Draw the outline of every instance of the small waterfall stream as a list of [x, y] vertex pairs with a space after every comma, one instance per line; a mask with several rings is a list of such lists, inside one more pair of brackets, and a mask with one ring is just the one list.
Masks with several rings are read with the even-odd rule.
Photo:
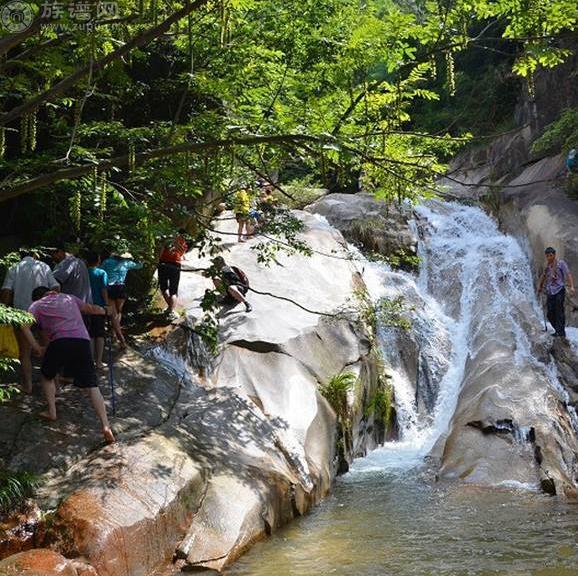
[[[412, 326], [410, 336], [399, 335], [400, 329], [382, 328], [379, 335], [384, 356], [391, 367], [401, 437], [399, 442], [391, 442], [354, 464], [353, 471], [372, 470], [390, 467], [410, 468], [420, 464], [448, 428], [456, 407], [468, 360], [491, 341], [506, 354], [510, 355], [515, 369], [523, 370], [528, 366], [543, 371], [553, 389], [566, 401], [566, 394], [558, 382], [554, 366], [537, 358], [532, 348], [531, 335], [543, 329], [542, 313], [534, 292], [534, 286], [528, 258], [516, 240], [500, 232], [494, 221], [479, 208], [434, 201], [418, 208], [417, 231], [421, 238], [419, 253], [421, 262], [419, 277], [392, 271], [387, 267], [371, 264], [364, 277], [374, 299], [402, 297], [409, 310]], [[407, 362], [407, 346], [415, 348], [413, 362]]]
[[[410, 332], [383, 326], [379, 333], [383, 354], [390, 367], [398, 414], [400, 438], [354, 462], [350, 472], [338, 480], [334, 493], [308, 516], [274, 535], [272, 541], [259, 544], [230, 569], [230, 574], [247, 575], [310, 576], [314, 574], [334, 574], [342, 576], [418, 576], [437, 573], [446, 576], [568, 576], [578, 574], [578, 511], [576, 507], [540, 494], [536, 486], [517, 482], [496, 481], [502, 489], [483, 490], [463, 483], [434, 482], [423, 463], [445, 441], [465, 383], [477, 385], [470, 372], [475, 371], [479, 380], [487, 376], [493, 380], [479, 393], [484, 402], [500, 406], [504, 388], [514, 395], [504, 399], [540, 416], [540, 406], [553, 397], [563, 405], [566, 398], [548, 354], [534, 344], [544, 338], [542, 312], [535, 296], [529, 260], [516, 240], [501, 233], [492, 219], [476, 208], [436, 202], [417, 208], [421, 263], [419, 276], [396, 272], [383, 265], [365, 264], [363, 277], [374, 299], [403, 297], [412, 325]], [[520, 424], [504, 424], [507, 433], [512, 435], [511, 452], [524, 449], [529, 432]]]

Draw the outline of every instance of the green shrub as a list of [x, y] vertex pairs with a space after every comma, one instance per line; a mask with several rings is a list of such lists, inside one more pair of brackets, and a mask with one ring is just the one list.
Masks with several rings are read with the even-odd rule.
[[532, 146], [532, 152], [539, 154], [551, 154], [566, 153], [573, 148], [578, 147], [578, 107], [569, 109], [562, 113], [560, 117], [546, 128], [542, 136], [535, 141]]
[[27, 472], [12, 472], [4, 469], [0, 469], [0, 514], [6, 514], [16, 509], [28, 498], [32, 497], [39, 484], [39, 479], [35, 476]]
[[320, 392], [327, 400], [335, 412], [342, 426], [347, 428], [349, 419], [348, 400], [347, 402], [348, 393], [355, 385], [357, 381], [357, 375], [352, 372], [342, 372], [334, 376], [324, 385], [320, 387]]

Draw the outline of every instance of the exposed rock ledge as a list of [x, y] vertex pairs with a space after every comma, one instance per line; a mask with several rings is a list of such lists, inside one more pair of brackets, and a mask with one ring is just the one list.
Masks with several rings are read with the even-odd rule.
[[[376, 444], [379, 429], [364, 409], [375, 390], [377, 375], [367, 336], [357, 322], [314, 315], [284, 300], [252, 294], [253, 313], [247, 314], [237, 308], [223, 311], [221, 337], [223, 344], [212, 373], [202, 380], [172, 375], [149, 358], [133, 354], [123, 359], [117, 370], [119, 414], [114, 422], [121, 441], [103, 449], [91, 435], [96, 424], [74, 391], [63, 391], [66, 414], [58, 424], [45, 426], [30, 415], [40, 401], [34, 398], [0, 407], [0, 419], [12, 425], [2, 428], [2, 458], [12, 469], [32, 469], [46, 479], [39, 501], [45, 510], [54, 505], [55, 494], [61, 499], [43, 544], [90, 567], [81, 568], [44, 551], [33, 550], [0, 562], [0, 575], [20, 574], [16, 566], [32, 566], [26, 574], [97, 574], [101, 576], [144, 576], [173, 561], [220, 571], [256, 540], [306, 510], [328, 492], [336, 471], [335, 446], [335, 415], [317, 387], [345, 369], [360, 376], [353, 404], [354, 439], [347, 457], [364, 453]], [[343, 258], [344, 238], [321, 218], [302, 213], [307, 228], [304, 237], [315, 250], [313, 257], [280, 256], [270, 269], [258, 265], [250, 247], [259, 240], [232, 245], [234, 221], [225, 219], [219, 224], [230, 244], [229, 262], [245, 270], [255, 288], [295, 300], [307, 308], [329, 314], [350, 302], [360, 279], [352, 262]], [[189, 316], [199, 316], [199, 299], [209, 282], [198, 273], [183, 273], [182, 292]], [[180, 329], [168, 341], [189, 345]], [[45, 561], [52, 563], [50, 569], [34, 569]]]

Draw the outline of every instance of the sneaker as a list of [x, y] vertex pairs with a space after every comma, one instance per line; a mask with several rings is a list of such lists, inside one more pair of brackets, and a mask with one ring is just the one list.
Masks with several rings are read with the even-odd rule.
[[245, 305], [246, 309], [247, 314], [248, 313], [252, 311], [252, 307], [250, 303], [247, 302]]
[[174, 311], [171, 311], [167, 313], [167, 319], [171, 321], [175, 321], [179, 319], [179, 318], [178, 314]]

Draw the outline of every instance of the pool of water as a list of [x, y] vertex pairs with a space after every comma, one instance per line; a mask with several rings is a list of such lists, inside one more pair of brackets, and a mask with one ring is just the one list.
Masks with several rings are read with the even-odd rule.
[[426, 473], [414, 470], [404, 472], [367, 469], [348, 474], [337, 482], [333, 494], [311, 513], [278, 532], [271, 538], [258, 544], [227, 571], [226, 575], [277, 576], [306, 576], [330, 574], [345, 576], [433, 576], [508, 575], [563, 576], [578, 575], [578, 506], [526, 490], [487, 490], [456, 484], [436, 483]]

